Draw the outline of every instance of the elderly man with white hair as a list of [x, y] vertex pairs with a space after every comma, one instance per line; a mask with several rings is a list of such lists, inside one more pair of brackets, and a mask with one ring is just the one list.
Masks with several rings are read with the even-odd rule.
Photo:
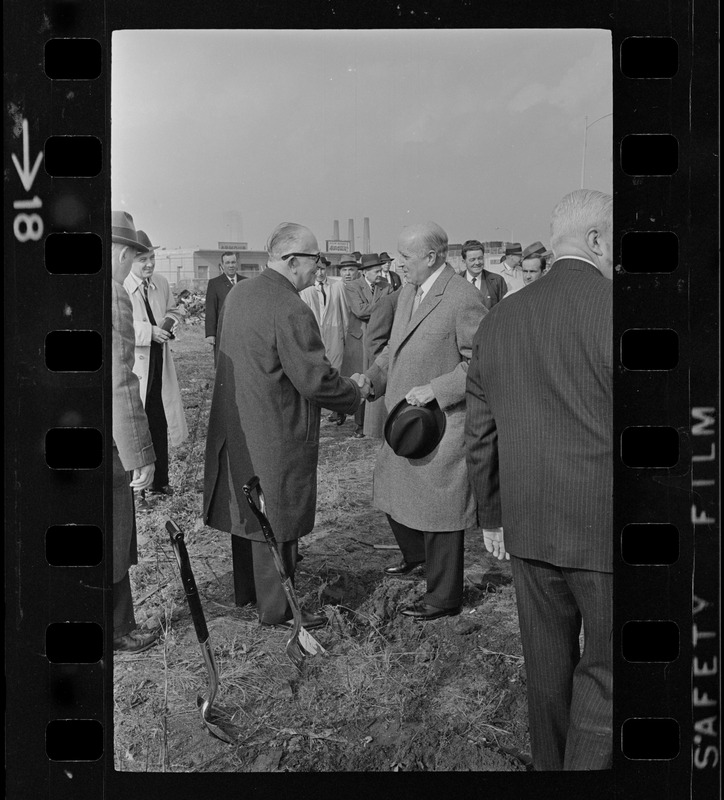
[[[324, 262], [315, 235], [306, 227], [293, 223], [282, 223], [272, 232], [267, 243], [268, 266], [260, 275], [237, 284], [229, 293], [222, 310], [219, 330], [217, 367], [206, 448], [204, 518], [210, 527], [231, 533], [236, 605], [255, 602], [261, 624], [282, 625], [291, 618], [291, 610], [258, 522], [250, 511], [241, 487], [254, 475], [258, 476], [265, 495], [268, 516], [289, 577], [294, 577], [298, 539], [312, 531], [314, 525], [321, 407], [347, 415], [356, 411], [369, 386], [358, 376], [342, 377], [327, 359], [319, 328], [311, 308], [298, 296], [300, 291], [313, 284], [318, 264]], [[304, 614], [304, 627], [315, 628], [327, 622], [323, 615]]]
[[407, 456], [384, 441], [374, 471], [373, 505], [385, 512], [403, 556], [402, 562], [384, 570], [389, 577], [410, 573], [421, 564], [426, 563], [427, 592], [422, 601], [402, 610], [402, 614], [423, 622], [461, 613], [463, 583], [464, 531], [475, 524], [475, 505], [468, 480], [464, 449], [465, 392], [466, 376], [474, 334], [487, 311], [478, 290], [461, 278], [447, 262], [448, 236], [438, 224], [432, 222], [405, 227], [398, 240], [399, 259], [407, 282], [400, 290], [389, 342], [367, 373], [377, 397], [384, 394], [388, 412], [402, 401], [432, 409], [444, 423], [441, 438], [430, 452]]
[[[493, 308], [476, 334], [467, 382], [466, 446], [469, 469], [487, 549], [498, 557], [511, 559], [526, 670], [532, 755], [535, 770], [595, 770], [612, 766], [612, 609], [613, 345], [612, 316], [613, 231], [612, 196], [597, 191], [577, 190], [563, 198], [551, 214], [551, 245], [556, 257], [544, 280], [537, 280]], [[582, 622], [585, 636], [582, 656], [578, 648]]]

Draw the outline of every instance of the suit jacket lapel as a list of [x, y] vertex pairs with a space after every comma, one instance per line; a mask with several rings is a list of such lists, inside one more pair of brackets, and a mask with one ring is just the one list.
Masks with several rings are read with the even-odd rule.
[[411, 291], [401, 295], [398, 304], [395, 321], [399, 320], [400, 324], [395, 326], [400, 337], [395, 336], [395, 341], [390, 341], [390, 348], [393, 353], [397, 351], [412, 333], [440, 302], [449, 281], [455, 274], [451, 267], [446, 266], [439, 275], [415, 312], [410, 316], [417, 289], [413, 286]]

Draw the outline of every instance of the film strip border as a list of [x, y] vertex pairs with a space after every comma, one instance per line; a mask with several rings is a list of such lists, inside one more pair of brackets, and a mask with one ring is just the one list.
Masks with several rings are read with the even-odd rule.
[[[110, 605], [110, 401], [106, 391], [110, 365], [108, 244], [109, 215], [110, 45], [113, 28], [167, 26], [170, 20], [130, 2], [120, 9], [78, 0], [4, 5], [6, 48], [6, 159], [6, 340], [8, 344], [9, 434], [6, 449], [6, 497], [11, 500], [6, 550], [8, 569], [8, 720], [20, 730], [8, 743], [9, 786], [21, 796], [118, 796], [133, 776], [113, 775]], [[693, 13], [693, 5], [631, 4], [617, 10], [614, 32], [614, 158], [618, 263], [615, 281], [616, 397], [615, 525], [618, 544], [615, 567], [615, 760], [612, 775], [597, 775], [598, 796], [625, 788], [638, 796], [714, 796], [719, 765], [718, 452], [718, 317], [716, 63], [716, 11]], [[527, 27], [611, 27], [606, 9], [580, 3], [576, 12], [531, 11]], [[234, 27], [229, 15], [214, 25], [214, 14], [190, 14], [187, 27]], [[481, 25], [506, 28], [507, 17], [491, 13]], [[537, 774], [531, 790], [540, 793], [545, 776]], [[143, 791], [162, 785], [146, 775]], [[237, 20], [238, 27], [254, 27], [257, 19]], [[172, 23], [183, 28], [183, 12]]]

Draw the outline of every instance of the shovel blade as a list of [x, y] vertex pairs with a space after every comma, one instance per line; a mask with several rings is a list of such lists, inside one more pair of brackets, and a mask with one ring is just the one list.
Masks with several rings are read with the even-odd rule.
[[197, 705], [199, 708], [202, 721], [210, 734], [222, 741], [229, 744], [233, 744], [237, 736], [224, 729], [221, 725], [221, 721], [215, 718], [211, 719], [210, 706], [202, 696], [198, 694], [197, 699]]
[[298, 641], [304, 651], [310, 655], [321, 655], [327, 652], [323, 646], [303, 627], [299, 631]]

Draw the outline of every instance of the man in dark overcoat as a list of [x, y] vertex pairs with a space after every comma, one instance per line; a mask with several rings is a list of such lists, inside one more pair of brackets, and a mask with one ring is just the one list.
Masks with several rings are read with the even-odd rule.
[[234, 286], [246, 278], [237, 273], [237, 257], [236, 252], [222, 252], [220, 274], [208, 281], [205, 304], [205, 340], [214, 347], [214, 356], [216, 364], [218, 327], [222, 309], [228, 294]]
[[423, 622], [461, 613], [463, 584], [464, 531], [475, 524], [475, 504], [469, 484], [464, 449], [465, 385], [473, 338], [486, 311], [479, 291], [470, 286], [447, 264], [448, 238], [444, 230], [434, 222], [405, 227], [398, 240], [401, 266], [407, 282], [400, 290], [388, 345], [367, 372], [377, 398], [384, 394], [388, 412], [401, 400], [420, 407], [436, 401], [446, 418], [443, 438], [431, 453], [421, 458], [407, 458], [397, 455], [385, 441], [379, 451], [374, 471], [373, 504], [385, 513], [403, 556], [402, 564], [387, 567], [387, 575], [405, 574], [425, 562], [427, 574], [427, 592], [422, 601], [403, 609], [402, 613]]
[[[316, 268], [322, 257], [314, 234], [305, 226], [284, 222], [273, 231], [267, 244], [268, 266], [262, 273], [235, 286], [224, 304], [220, 329], [216, 378], [209, 422], [205, 468], [204, 519], [210, 527], [231, 533], [236, 604], [256, 601], [261, 624], [282, 624], [292, 616], [283, 588], [256, 518], [250, 511], [241, 487], [254, 475], [258, 476], [266, 499], [267, 513], [289, 576], [294, 576], [298, 539], [312, 531], [315, 517], [320, 420], [321, 407], [345, 414], [354, 413], [367, 389], [360, 390], [355, 378], [342, 377], [329, 363], [313, 312], [297, 293], [313, 284]], [[325, 616], [305, 615], [304, 626], [313, 628], [327, 621]]]
[[129, 575], [130, 566], [137, 563], [137, 550], [133, 490], [143, 490], [152, 484], [156, 458], [145, 412], [142, 404], [138, 378], [133, 371], [135, 356], [135, 340], [132, 303], [123, 285], [137, 254], [148, 251], [147, 247], [139, 242], [132, 216], [124, 211], [112, 211], [111, 278], [112, 359], [111, 372], [112, 387], [113, 549], [112, 599], [113, 603], [113, 648], [116, 652], [139, 653], [151, 647], [159, 638], [159, 632], [142, 632], [137, 630]]
[[[535, 770], [604, 769], [612, 765], [612, 477], [613, 455], [612, 383], [612, 196], [582, 189], [564, 197], [552, 214], [551, 242], [556, 258], [544, 280], [536, 281], [492, 309], [476, 333], [467, 384], [466, 448], [469, 469], [487, 549], [499, 558], [511, 557], [526, 671], [532, 753]], [[584, 633], [583, 656], [578, 649], [582, 621]]]

